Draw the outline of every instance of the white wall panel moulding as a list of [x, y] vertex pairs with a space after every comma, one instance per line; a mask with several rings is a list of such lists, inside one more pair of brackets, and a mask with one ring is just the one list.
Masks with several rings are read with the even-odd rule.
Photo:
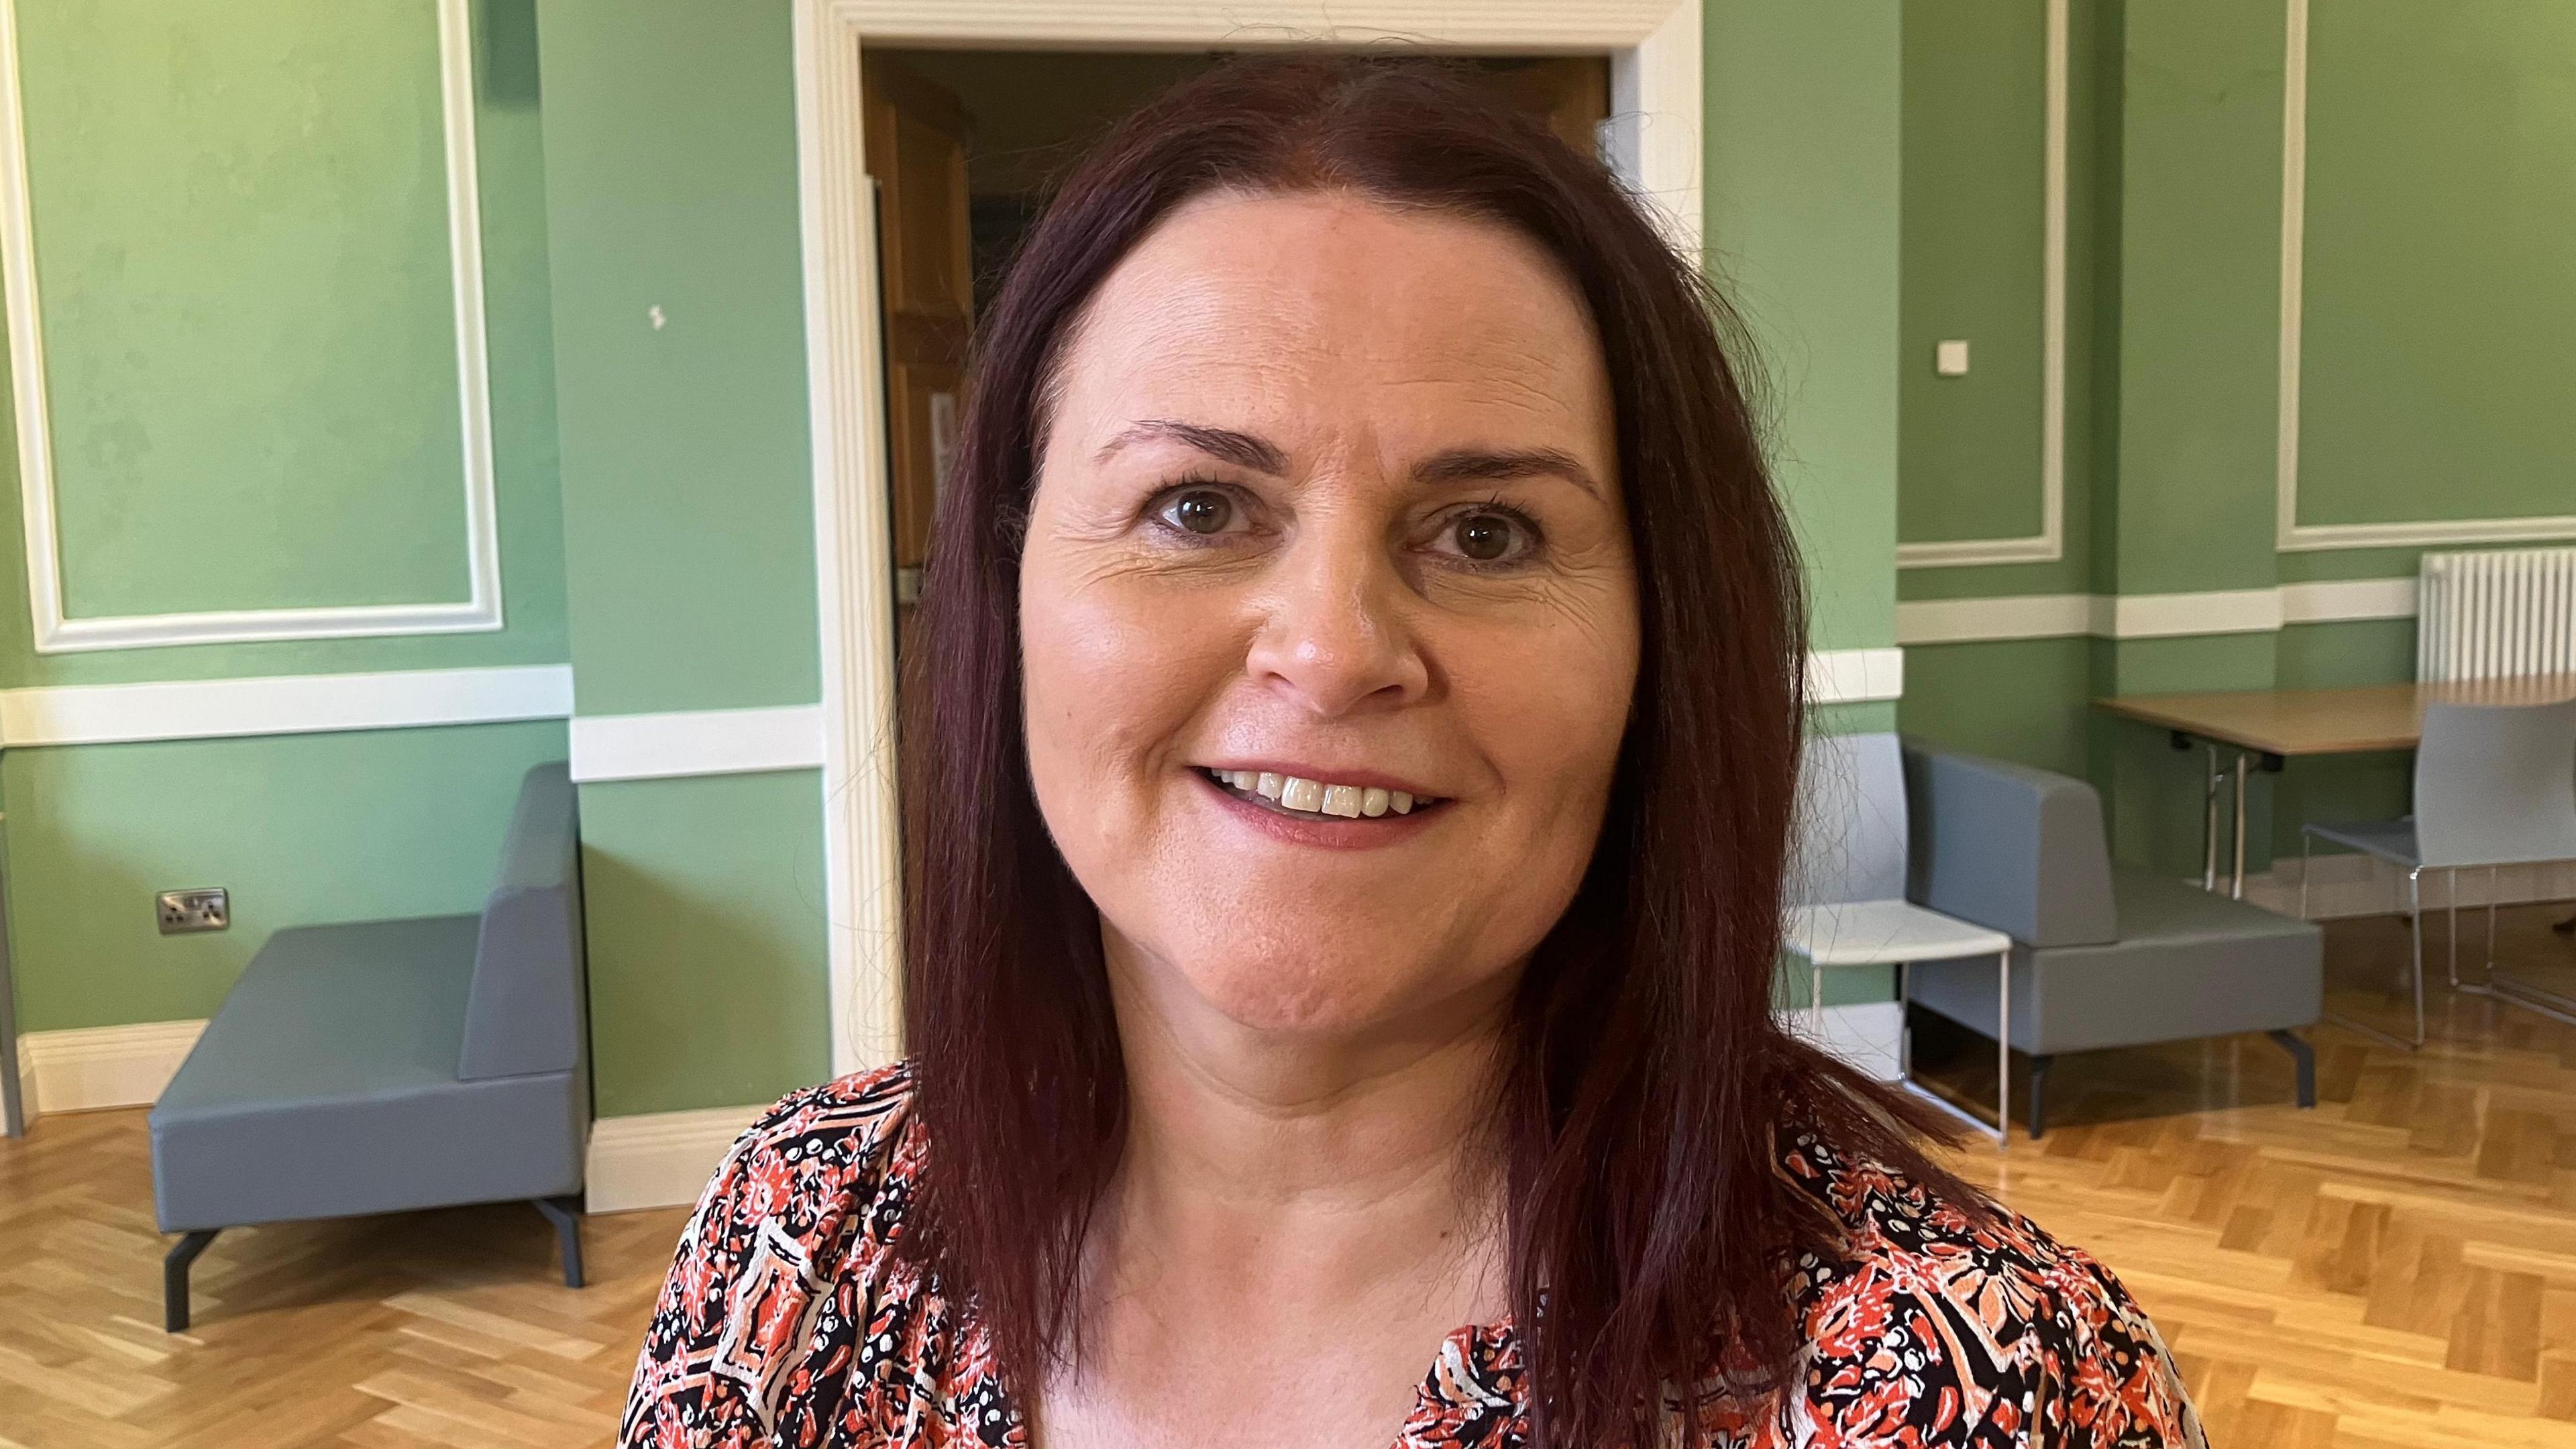
[[2304, 253], [2310, 0], [2284, 0], [2285, 44], [2276, 441], [2276, 545], [2283, 552], [2493, 542], [2551, 541], [2576, 537], [2576, 512], [2563, 515], [2319, 525], [2298, 522], [2304, 290]]
[[148, 1105], [156, 1100], [196, 1042], [206, 1023], [201, 1019], [117, 1026], [30, 1032], [19, 1037], [19, 1067], [28, 1115]]
[[41, 653], [256, 641], [493, 631], [504, 627], [492, 457], [476, 157], [470, 0], [437, 0], [452, 300], [462, 443], [460, 468], [467, 542], [468, 598], [456, 602], [214, 611], [141, 616], [66, 618], [62, 549], [59, 535], [32, 206], [29, 188], [14, 0], [0, 0], [0, 295], [5, 297], [25, 549], [34, 647]]
[[1808, 656], [1806, 667], [1807, 702], [1812, 705], [1890, 701], [1902, 698], [1904, 665], [1901, 647], [1814, 652]]
[[570, 665], [549, 665], [40, 687], [0, 690], [0, 748], [201, 739], [477, 724], [564, 718], [571, 714], [573, 689]]
[[598, 1118], [593, 1124], [586, 1159], [586, 1211], [598, 1213], [693, 1205], [735, 1140], [768, 1106], [767, 1104]]
[[1898, 568], [1956, 567], [2059, 560], [2064, 552], [2065, 435], [2067, 358], [2066, 287], [2067, 272], [2070, 31], [2069, 0], [2046, 0], [2043, 246], [2042, 272], [2041, 527], [2036, 535], [1898, 544]]
[[587, 783], [816, 768], [825, 764], [822, 705], [617, 715], [575, 715], [570, 726], [570, 768], [573, 781]]
[[2286, 625], [2410, 618], [2416, 613], [2415, 578], [2290, 583], [2270, 589], [2123, 596], [2068, 594], [1905, 601], [1897, 605], [1897, 635], [1902, 646], [2084, 636], [2117, 639], [2191, 636], [2272, 631]]

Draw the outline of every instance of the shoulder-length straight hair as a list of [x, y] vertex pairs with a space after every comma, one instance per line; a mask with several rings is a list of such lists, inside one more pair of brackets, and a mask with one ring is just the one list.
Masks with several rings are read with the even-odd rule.
[[979, 329], [959, 448], [936, 513], [933, 557], [909, 649], [905, 754], [910, 854], [905, 1017], [929, 1155], [906, 1251], [976, 1303], [1003, 1362], [1029, 1389], [1077, 1336], [1075, 1285], [1088, 1218], [1122, 1150], [1126, 1097], [1095, 909], [1053, 848], [1029, 782], [1022, 710], [1017, 579], [1055, 352], [1105, 276], [1178, 203], [1212, 189], [1340, 191], [1493, 220], [1552, 253], [1587, 302], [1607, 363], [1641, 612], [1642, 665], [1603, 832], [1578, 897], [1526, 967], [1493, 1109], [1505, 1147], [1510, 1302], [1525, 1356], [1534, 1445], [1547, 1449], [1647, 1442], [1671, 1395], [1767, 1393], [1789, 1369], [1802, 1338], [1783, 1279], [1799, 1251], [1830, 1251], [1832, 1227], [1776, 1174], [1775, 1132], [1819, 1129], [1843, 1147], [1947, 1184], [1913, 1145], [1921, 1118], [1781, 1030], [1770, 1001], [1801, 727], [1804, 630], [1794, 550], [1767, 476], [1753, 413], [1719, 336], [1731, 314], [1608, 173], [1436, 62], [1312, 57], [1235, 61], [1182, 86], [1125, 121], [1071, 174], [1033, 228]]

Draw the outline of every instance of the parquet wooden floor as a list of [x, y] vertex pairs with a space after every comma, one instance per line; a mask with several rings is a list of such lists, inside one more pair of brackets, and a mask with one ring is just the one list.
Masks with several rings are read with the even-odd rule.
[[23, 1141], [0, 1140], [0, 1449], [289, 1449], [321, 1445], [377, 1449], [536, 1449], [609, 1444], [647, 1315], [687, 1212], [683, 1209], [589, 1217], [584, 1228], [588, 1288], [561, 1286], [552, 1229], [526, 1204], [228, 1231], [196, 1262], [193, 1329], [176, 1337], [161, 1330], [160, 1259], [169, 1242], [155, 1231], [144, 1113], [140, 1109], [40, 1117]]
[[[1961, 1149], [1964, 1171], [2120, 1272], [2163, 1329], [2222, 1448], [2369, 1449], [2576, 1445], [2576, 1029], [2435, 987], [2435, 1040], [2420, 1056], [2321, 1028], [2319, 1110], [2296, 1111], [2287, 1056], [2261, 1038], [2064, 1058], [2052, 1074], [2052, 1125], [2043, 1140]], [[531, 1208], [497, 1207], [227, 1233], [197, 1263], [197, 1327], [175, 1338], [159, 1329], [159, 1260], [141, 1111], [46, 1117], [23, 1142], [0, 1141], [0, 1449], [546, 1449], [607, 1444], [640, 1331], [685, 1213], [677, 1209], [589, 1219], [590, 1288], [567, 1291], [555, 1281], [550, 1232]], [[2373, 919], [2333, 925], [2328, 953], [2334, 1005], [2393, 1023], [2400, 928]], [[2547, 933], [2545, 907], [2506, 912], [2503, 957], [2522, 974], [2576, 992], [2576, 945]], [[1982, 1099], [1981, 1052], [1966, 1052], [1952, 1086]]]
[[[1965, 1147], [1956, 1156], [1967, 1176], [2112, 1267], [2151, 1313], [2180, 1362], [2216, 1445], [2305, 1449], [2490, 1449], [2494, 1446], [2576, 1446], [2576, 1026], [2444, 990], [2437, 932], [2428, 937], [2430, 1044], [2413, 1054], [2329, 1026], [2316, 1030], [2320, 1107], [2297, 1111], [2289, 1056], [2261, 1036], [2061, 1058], [2051, 1073], [2051, 1121], [2042, 1140]], [[2394, 918], [2329, 923], [2329, 1004], [2395, 1030], [2405, 933]], [[2565, 906], [2500, 912], [2499, 960], [2523, 978], [2576, 995], [2576, 944], [2547, 930]], [[1989, 1048], [1962, 1055], [1957, 1090], [1991, 1101]], [[2483, 973], [2483, 919], [2463, 915], [2464, 979]]]

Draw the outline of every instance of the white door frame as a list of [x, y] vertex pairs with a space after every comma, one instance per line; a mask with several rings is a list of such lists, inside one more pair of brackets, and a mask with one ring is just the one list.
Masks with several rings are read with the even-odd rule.
[[1110, 7], [1088, 0], [793, 0], [802, 241], [824, 730], [824, 842], [833, 1072], [847, 1073], [900, 1055], [901, 870], [894, 743], [893, 586], [872, 192], [863, 168], [861, 43], [988, 48], [1183, 50], [1313, 47], [1402, 41], [1444, 51], [1492, 54], [1608, 53], [1612, 71], [1613, 165], [1653, 207], [1670, 237], [1695, 260], [1701, 251], [1702, 0], [1341, 0], [1274, 3], [1270, 0], [1127, 0]]

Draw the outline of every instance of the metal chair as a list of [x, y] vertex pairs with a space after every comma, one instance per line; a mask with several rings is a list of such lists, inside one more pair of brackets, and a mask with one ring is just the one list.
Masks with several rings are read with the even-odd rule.
[[2487, 982], [2460, 982], [2457, 961], [2457, 877], [2459, 870], [2576, 859], [2576, 699], [2548, 705], [2428, 704], [2415, 760], [2413, 816], [2393, 821], [2302, 825], [2301, 916], [2306, 917], [2308, 868], [2315, 840], [2324, 840], [2390, 862], [2407, 872], [2415, 1026], [2411, 1041], [2329, 1012], [2329, 1019], [2383, 1041], [2415, 1050], [2424, 1043], [2422, 877], [2428, 871], [2444, 872], [2451, 917], [2449, 984], [2456, 990], [2485, 996], [2569, 1023], [2576, 1023], [2576, 1000], [2521, 982], [2494, 969], [2494, 892], [2489, 901]]
[[[2010, 936], [1962, 921], [1906, 901], [1909, 833], [1901, 749], [1895, 733], [1813, 737], [1807, 745], [1799, 785], [1799, 838], [1793, 891], [1799, 903], [1789, 910], [1784, 932], [1784, 950], [1810, 966], [1809, 1021], [1821, 1039], [1824, 973], [1828, 968], [1893, 964], [1899, 972], [1899, 1001], [1905, 1000], [1905, 972], [1910, 963], [1993, 955], [1998, 963], [2000, 1021], [2010, 1021]], [[1999, 1033], [1996, 1119], [1993, 1125], [1912, 1081], [1909, 1051], [1900, 1044], [1900, 1072], [1905, 1088], [2003, 1143], [2010, 1115], [2010, 1032]]]

